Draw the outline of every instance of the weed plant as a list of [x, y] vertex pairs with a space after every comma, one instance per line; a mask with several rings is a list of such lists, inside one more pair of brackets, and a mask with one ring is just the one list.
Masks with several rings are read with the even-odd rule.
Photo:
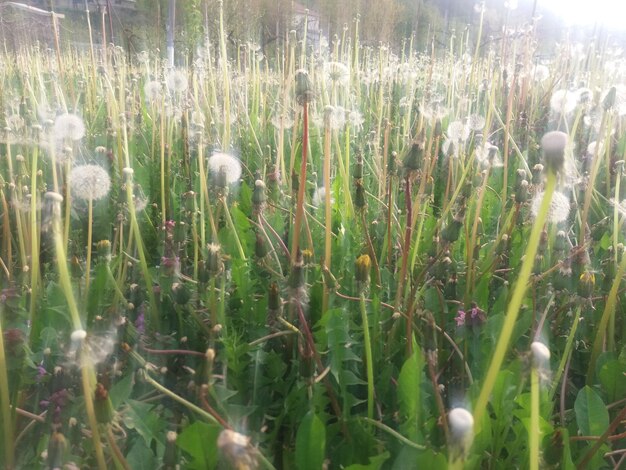
[[626, 58], [607, 44], [593, 43], [585, 50], [564, 43], [550, 62], [536, 59], [534, 25], [510, 32], [484, 50], [471, 47], [470, 32], [451, 37], [447, 47], [417, 52], [409, 39], [398, 49], [361, 45], [357, 29], [315, 46], [291, 33], [275, 51], [262, 51], [253, 43], [229, 47], [222, 27], [217, 49], [207, 41], [176, 68], [169, 68], [155, 50], [129, 57], [117, 46], [85, 54], [34, 47], [0, 55], [0, 327], [0, 456], [5, 468], [193, 469], [228, 468], [372, 469], [447, 468], [620, 468], [626, 460], [626, 367], [624, 274]]

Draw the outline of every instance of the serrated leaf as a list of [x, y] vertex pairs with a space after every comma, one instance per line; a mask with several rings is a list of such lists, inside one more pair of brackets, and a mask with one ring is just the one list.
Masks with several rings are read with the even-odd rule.
[[576, 415], [577, 424], [582, 435], [591, 436], [600, 436], [605, 432], [609, 425], [609, 415], [603, 400], [590, 386], [586, 386], [579, 391], [576, 399], [574, 407]]
[[305, 416], [300, 425], [297, 432], [295, 457], [298, 470], [317, 470], [323, 467], [323, 463], [325, 455], [326, 431], [323, 423], [320, 419], [313, 411], [309, 411]]
[[152, 412], [154, 405], [147, 404], [133, 400], [127, 400], [126, 403], [129, 406], [123, 414], [123, 420], [125, 425], [130, 429], [134, 429], [143, 439], [146, 446], [150, 447], [153, 439], [162, 444], [163, 444], [163, 431], [165, 423], [160, 418], [159, 414]]
[[116, 410], [124, 402], [129, 398], [134, 386], [133, 375], [129, 374], [113, 385], [109, 391], [109, 396], [111, 400], [113, 406]]
[[180, 448], [191, 456], [192, 460], [191, 464], [193, 468], [210, 470], [215, 468], [217, 464], [217, 441], [221, 428], [216, 425], [209, 424], [202, 422], [195, 422], [184, 429], [182, 433], [178, 435], [176, 442]]

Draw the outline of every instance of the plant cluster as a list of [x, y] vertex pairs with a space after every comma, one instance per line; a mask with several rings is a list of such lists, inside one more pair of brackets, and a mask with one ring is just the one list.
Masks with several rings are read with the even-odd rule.
[[292, 35], [272, 60], [251, 44], [229, 51], [221, 15], [219, 47], [204, 44], [194, 62], [170, 69], [154, 51], [141, 52], [131, 64], [121, 49], [113, 46], [101, 54], [31, 49], [0, 56], [0, 279], [0, 457], [6, 468], [311, 468], [619, 468], [626, 459], [626, 362], [624, 308], [624, 156], [626, 152], [626, 61], [621, 50], [593, 43], [584, 54], [566, 44], [549, 63], [536, 60], [533, 26], [508, 34], [483, 55], [469, 48], [470, 32], [424, 54], [406, 40], [401, 50], [360, 46], [357, 30], [313, 49]]

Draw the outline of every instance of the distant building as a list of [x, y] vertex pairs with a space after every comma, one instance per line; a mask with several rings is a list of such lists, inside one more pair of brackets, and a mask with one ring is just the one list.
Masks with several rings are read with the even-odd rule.
[[[87, 4], [90, 9], [100, 7], [107, 7], [109, 1], [111, 7], [119, 7], [129, 9], [136, 9], [136, 0], [107, 0], [87, 0]], [[60, 10], [64, 9], [69, 10], [74, 10], [85, 11], [85, 0], [54, 0], [53, 4], [55, 10]], [[49, 7], [49, 0], [25, 0], [20, 3], [23, 3], [41, 8], [48, 9]]]

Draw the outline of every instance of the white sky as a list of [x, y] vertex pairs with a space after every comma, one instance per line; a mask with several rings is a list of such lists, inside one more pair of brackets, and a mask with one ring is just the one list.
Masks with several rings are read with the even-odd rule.
[[581, 24], [588, 25], [592, 25], [595, 23], [601, 23], [610, 28], [626, 29], [626, 0], [537, 0], [537, 4], [543, 9], [550, 9], [556, 14], [562, 17], [568, 24], [573, 25]]

